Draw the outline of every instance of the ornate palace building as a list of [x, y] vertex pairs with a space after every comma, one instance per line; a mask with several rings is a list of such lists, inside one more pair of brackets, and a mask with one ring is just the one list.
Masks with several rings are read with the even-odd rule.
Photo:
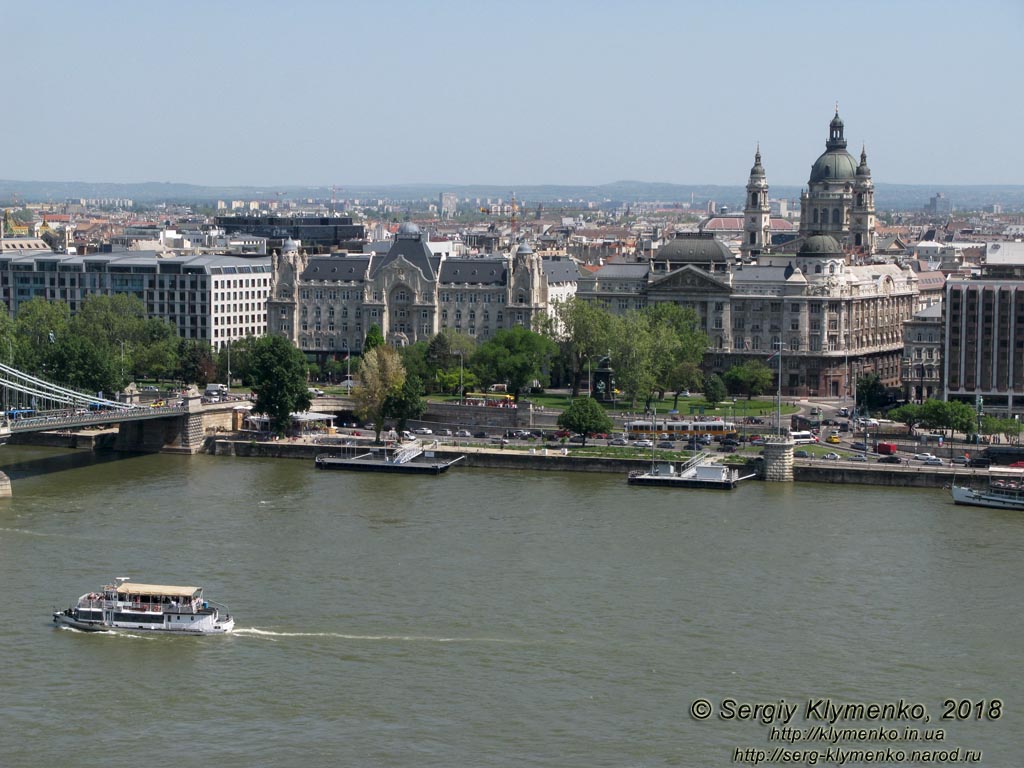
[[580, 273], [572, 259], [542, 258], [527, 245], [519, 245], [514, 254], [456, 257], [434, 254], [428, 246], [426, 237], [415, 224], [403, 223], [387, 253], [306, 255], [295, 241], [285, 241], [283, 253], [273, 255], [273, 280], [267, 304], [268, 332], [285, 335], [307, 354], [321, 359], [347, 352], [360, 352], [370, 326], [379, 326], [389, 344], [401, 346], [428, 339], [442, 330], [458, 331], [483, 340], [490, 337], [499, 329], [520, 325], [531, 328], [537, 315], [546, 312], [552, 299], [572, 292]]
[[782, 350], [782, 393], [794, 397], [841, 397], [850, 395], [859, 377], [876, 372], [887, 387], [899, 386], [903, 344], [903, 323], [913, 315], [918, 277], [910, 269], [887, 263], [872, 263], [875, 240], [874, 188], [864, 149], [858, 162], [845, 150], [844, 125], [837, 112], [830, 124], [825, 152], [813, 163], [807, 189], [801, 195], [800, 236], [773, 250], [767, 178], [759, 146], [746, 188], [744, 233], [739, 260], [710, 234], [680, 233], [645, 264], [610, 264], [580, 280], [578, 295], [620, 312], [657, 302], [671, 302], [695, 309], [710, 340], [704, 367], [719, 374], [735, 364], [754, 357], [766, 360], [776, 350]]

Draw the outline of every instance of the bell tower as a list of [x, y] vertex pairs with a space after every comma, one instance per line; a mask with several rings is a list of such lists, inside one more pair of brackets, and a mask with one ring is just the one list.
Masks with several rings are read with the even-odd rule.
[[743, 242], [740, 249], [744, 262], [755, 258], [771, 244], [771, 230], [770, 206], [768, 198], [768, 187], [758, 145], [755, 155], [755, 163], [751, 170], [746, 189], [746, 200], [744, 208], [744, 229]]

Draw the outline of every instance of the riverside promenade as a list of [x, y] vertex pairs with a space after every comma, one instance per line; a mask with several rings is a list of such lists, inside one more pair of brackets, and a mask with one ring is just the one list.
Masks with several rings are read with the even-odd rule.
[[[442, 457], [466, 456], [460, 466], [491, 469], [617, 473], [626, 475], [629, 471], [649, 467], [651, 463], [650, 457], [597, 457], [574, 454], [573, 449], [550, 445], [525, 449], [474, 444], [454, 444], [437, 441], [421, 441], [425, 450], [434, 451]], [[900, 487], [941, 488], [949, 486], [955, 476], [959, 483], [986, 483], [989, 472], [983, 469], [951, 468], [836, 461], [796, 459], [793, 467], [795, 481]], [[218, 456], [300, 459], [312, 462], [317, 454], [331, 453], [333, 446], [315, 438], [298, 438], [274, 441], [260, 441], [226, 435], [207, 438], [203, 452]], [[755, 470], [758, 462], [751, 460], [745, 466]]]

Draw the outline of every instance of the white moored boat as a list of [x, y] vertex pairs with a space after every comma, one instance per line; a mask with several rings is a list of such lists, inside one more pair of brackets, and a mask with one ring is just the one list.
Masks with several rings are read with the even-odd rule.
[[988, 487], [984, 490], [977, 490], [964, 486], [959, 486], [954, 483], [951, 487], [951, 492], [953, 499], [956, 504], [968, 505], [1002, 509], [1024, 510], [1024, 483], [1018, 472], [1012, 477], [991, 476]]
[[54, 624], [84, 631], [112, 631], [125, 630], [198, 635], [228, 633], [234, 628], [234, 619], [224, 607], [204, 598], [202, 587], [132, 583], [125, 577], [116, 577], [116, 584], [103, 586], [102, 591], [83, 594], [78, 600], [76, 605], [53, 613]]

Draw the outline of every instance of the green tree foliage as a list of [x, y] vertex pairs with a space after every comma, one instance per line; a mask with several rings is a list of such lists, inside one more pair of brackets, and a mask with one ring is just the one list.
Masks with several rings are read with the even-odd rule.
[[906, 425], [909, 433], [912, 434], [916, 425], [921, 421], [922, 407], [916, 404], [910, 403], [893, 409], [888, 414], [888, 418]]
[[104, 398], [113, 398], [116, 392], [121, 389], [123, 382], [118, 361], [101, 342], [87, 336], [69, 333], [62, 336], [53, 345], [53, 353], [50, 358], [49, 368], [45, 372], [48, 379], [81, 390], [98, 393], [102, 392]]
[[638, 399], [643, 399], [648, 406], [656, 390], [662, 394], [669, 388], [683, 389], [676, 374], [688, 376], [700, 363], [707, 345], [707, 336], [699, 329], [699, 321], [694, 311], [672, 304], [656, 304], [641, 311], [632, 311], [612, 319], [612, 360], [617, 384], [635, 408]]
[[386, 398], [384, 406], [384, 417], [395, 419], [397, 430], [406, 430], [408, 420], [421, 418], [426, 409], [426, 402], [422, 399], [423, 389], [421, 381], [417, 376], [407, 374], [404, 383], [400, 388], [392, 389]]
[[373, 421], [376, 441], [380, 443], [380, 436], [387, 413], [388, 397], [402, 388], [405, 382], [406, 374], [399, 355], [392, 347], [380, 346], [372, 349], [363, 355], [359, 368], [360, 385], [353, 390], [353, 397], [356, 403], [355, 411], [361, 420]]
[[674, 392], [674, 401], [673, 408], [678, 410], [678, 399], [682, 392], [692, 390], [699, 390], [703, 384], [703, 374], [699, 365], [688, 361], [678, 363], [672, 370], [666, 383], [669, 389]]
[[728, 394], [724, 383], [720, 377], [716, 374], [711, 374], [705, 378], [703, 389], [704, 398], [708, 405], [713, 407], [724, 400]]
[[480, 346], [472, 358], [472, 367], [480, 380], [486, 383], [507, 383], [517, 403], [521, 391], [529, 387], [532, 381], [539, 380], [543, 386], [547, 379], [546, 372], [551, 359], [557, 353], [557, 346], [549, 339], [520, 325], [510, 329], [501, 329], [489, 340]]
[[53, 367], [56, 341], [66, 336], [70, 327], [71, 315], [67, 304], [61, 301], [51, 302], [38, 296], [20, 305], [15, 322], [15, 332], [17, 340], [15, 351], [16, 366], [27, 373], [43, 375]]
[[614, 427], [605, 410], [595, 399], [588, 397], [574, 399], [569, 406], [558, 417], [558, 426], [584, 436], [584, 446], [588, 435], [596, 433], [607, 433]]
[[126, 351], [130, 354], [131, 365], [130, 370], [136, 379], [141, 377], [159, 379], [173, 377], [178, 367], [178, 339], [176, 327], [161, 319], [153, 318], [145, 321], [141, 330], [141, 338], [130, 345]]
[[216, 375], [216, 368], [210, 346], [207, 342], [191, 339], [178, 339], [178, 367], [175, 376], [184, 382], [195, 383], [201, 387], [214, 380]]
[[379, 325], [373, 323], [369, 328], [363, 344], [363, 354], [386, 343], [381, 329]]
[[290, 426], [292, 413], [308, 410], [311, 403], [306, 381], [306, 362], [303, 353], [282, 336], [271, 335], [259, 338], [252, 344], [249, 365], [249, 374], [253, 390], [257, 396], [254, 410], [269, 417], [271, 430], [278, 435], [284, 435]]
[[748, 400], [765, 393], [771, 388], [774, 381], [774, 372], [760, 360], [752, 359], [733, 366], [724, 374], [723, 379], [730, 393], [738, 395], [745, 395]]
[[581, 382], [589, 364], [591, 371], [609, 349], [612, 336], [612, 315], [598, 304], [571, 297], [566, 300], [555, 302], [552, 307], [552, 314], [541, 322], [542, 334], [559, 345], [560, 356], [570, 373], [572, 382], [572, 397], [578, 397]]
[[870, 373], [861, 377], [857, 383], [857, 401], [859, 409], [869, 412], [875, 410], [883, 406], [888, 400], [886, 390], [878, 375], [874, 373]]

